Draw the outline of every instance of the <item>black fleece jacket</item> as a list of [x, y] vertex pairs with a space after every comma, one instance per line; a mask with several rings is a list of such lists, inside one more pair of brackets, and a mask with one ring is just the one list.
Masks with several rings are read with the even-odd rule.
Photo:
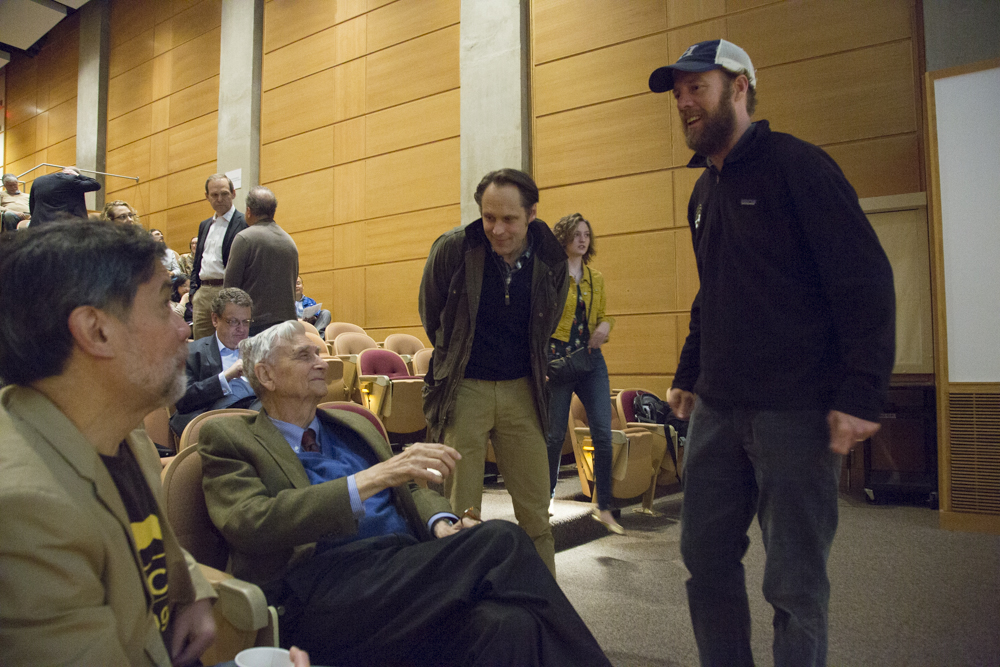
[[887, 258], [850, 185], [835, 162], [821, 149], [787, 134], [770, 131], [767, 121], [753, 123], [718, 170], [697, 154], [687, 166], [706, 169], [696, 184], [687, 209], [701, 285], [692, 307], [690, 329], [672, 385], [721, 404], [742, 408], [779, 410], [834, 409], [874, 422], [882, 408], [895, 357], [895, 299], [892, 272]]

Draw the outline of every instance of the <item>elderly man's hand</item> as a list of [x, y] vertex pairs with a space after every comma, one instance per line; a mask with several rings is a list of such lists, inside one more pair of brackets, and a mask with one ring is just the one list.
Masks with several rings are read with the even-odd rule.
[[439, 519], [433, 526], [433, 532], [436, 538], [440, 538], [455, 534], [462, 530], [473, 527], [480, 524], [482, 522], [469, 517], [464, 517], [454, 524], [445, 519]]
[[361, 499], [364, 500], [387, 488], [398, 486], [413, 480], [422, 480], [438, 483], [451, 474], [457, 461], [461, 459], [461, 455], [454, 449], [443, 444], [431, 443], [416, 443], [406, 448], [401, 454], [393, 456], [387, 460], [355, 474], [355, 479]]

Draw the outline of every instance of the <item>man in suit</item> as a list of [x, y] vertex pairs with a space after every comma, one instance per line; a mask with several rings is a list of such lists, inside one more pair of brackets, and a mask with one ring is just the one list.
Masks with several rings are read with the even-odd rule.
[[75, 167], [66, 167], [62, 171], [37, 177], [31, 185], [29, 199], [30, 226], [36, 226], [69, 216], [84, 219], [88, 216], [84, 195], [88, 192], [100, 190], [102, 185], [95, 179], [83, 176]]
[[247, 208], [246, 217], [248, 228], [237, 236], [232, 245], [230, 260], [226, 268], [224, 286], [241, 288], [251, 295], [255, 305], [255, 317], [250, 329], [250, 335], [254, 335], [277, 323], [296, 318], [295, 295], [295, 285], [298, 274], [298, 251], [293, 239], [273, 221], [278, 201], [272, 191], [262, 186], [255, 186], [247, 193], [246, 204]]
[[[160, 485], [161, 464], [153, 445], [139, 425], [147, 413], [176, 399], [182, 391], [187, 325], [169, 307], [170, 279], [161, 262], [161, 249], [142, 227], [78, 221], [4, 239], [0, 249], [0, 312], [0, 375], [9, 384], [0, 393], [0, 665], [192, 665], [213, 640], [212, 588], [180, 545], [165, 518]], [[36, 299], [46, 303], [49, 317], [37, 317]]]
[[282, 609], [281, 639], [305, 647], [318, 663], [345, 665], [609, 665], [602, 651], [561, 590], [524, 531], [512, 523], [455, 517], [445, 499], [414, 481], [439, 481], [453, 472], [459, 453], [444, 444], [417, 443], [394, 457], [381, 433], [362, 414], [316, 408], [326, 391], [326, 362], [297, 319], [277, 325], [240, 343], [244, 372], [264, 405], [258, 416], [215, 419], [204, 426], [199, 440], [205, 495], [210, 516], [229, 544], [232, 574], [262, 586], [269, 603]]
[[206, 199], [214, 209], [214, 215], [200, 223], [192, 269], [190, 290], [193, 310], [192, 328], [194, 339], [198, 339], [212, 335], [211, 306], [215, 296], [222, 288], [233, 239], [247, 226], [244, 216], [234, 206], [235, 189], [231, 180], [224, 174], [212, 174], [205, 183]]
[[185, 394], [177, 402], [177, 410], [170, 420], [171, 429], [179, 436], [190, 421], [205, 411], [231, 407], [258, 409], [260, 405], [251, 387], [244, 378], [238, 348], [240, 341], [247, 338], [250, 326], [253, 301], [247, 293], [237, 288], [225, 288], [216, 295], [212, 305], [212, 321], [216, 332], [212, 335], [189, 343], [186, 368], [187, 388]]

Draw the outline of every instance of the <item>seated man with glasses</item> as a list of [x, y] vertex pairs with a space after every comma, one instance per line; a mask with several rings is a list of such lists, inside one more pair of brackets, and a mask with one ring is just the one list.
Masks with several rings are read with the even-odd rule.
[[214, 334], [189, 343], [186, 368], [187, 388], [183, 397], [176, 402], [177, 412], [171, 417], [170, 427], [179, 436], [190, 421], [200, 414], [210, 410], [226, 408], [242, 408], [259, 409], [260, 404], [252, 388], [243, 377], [243, 369], [238, 350], [239, 343], [248, 337], [253, 303], [249, 294], [237, 288], [225, 288], [213, 300], [211, 317], [215, 330]]
[[231, 573], [259, 585], [278, 613], [282, 646], [299, 645], [319, 664], [354, 665], [487, 665], [607, 667], [610, 663], [520, 526], [501, 520], [479, 522], [473, 509], [460, 519], [452, 513], [448, 500], [415, 482], [439, 481], [453, 472], [459, 452], [441, 443], [416, 443], [394, 457], [384, 437], [366, 417], [353, 411], [317, 409], [327, 390], [325, 378], [327, 364], [299, 321], [290, 319], [240, 343], [244, 372], [264, 406], [257, 415], [225, 417], [205, 423], [197, 443], [203, 466], [203, 485], [208, 512], [230, 547]]

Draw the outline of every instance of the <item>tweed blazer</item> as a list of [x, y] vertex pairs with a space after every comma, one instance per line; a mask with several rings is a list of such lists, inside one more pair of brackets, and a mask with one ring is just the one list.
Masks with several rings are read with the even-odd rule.
[[[230, 546], [230, 567], [233, 575], [264, 587], [280, 578], [289, 570], [312, 557], [318, 540], [350, 537], [357, 532], [358, 525], [351, 508], [346, 477], [312, 485], [302, 463], [262, 409], [258, 415], [223, 417], [205, 423], [200, 433], [198, 445], [203, 464], [203, 484], [209, 515]], [[411, 483], [393, 488], [394, 504], [418, 539], [432, 539], [426, 523], [435, 513], [452, 511], [448, 501], [436, 493]], [[319, 410], [318, 415], [322, 422], [343, 425], [358, 433], [381, 462], [393, 455], [381, 433], [364, 416], [341, 411]]]
[[[170, 659], [148, 601], [141, 561], [134, 541], [127, 513], [113, 480], [96, 451], [73, 424], [45, 395], [27, 387], [11, 386], [0, 391], [0, 635], [0, 665], [170, 665]], [[165, 519], [160, 482], [161, 462], [151, 442], [142, 430], [135, 430], [125, 439], [156, 499], [165, 551], [171, 606], [216, 596], [193, 560], [180, 546]]]

